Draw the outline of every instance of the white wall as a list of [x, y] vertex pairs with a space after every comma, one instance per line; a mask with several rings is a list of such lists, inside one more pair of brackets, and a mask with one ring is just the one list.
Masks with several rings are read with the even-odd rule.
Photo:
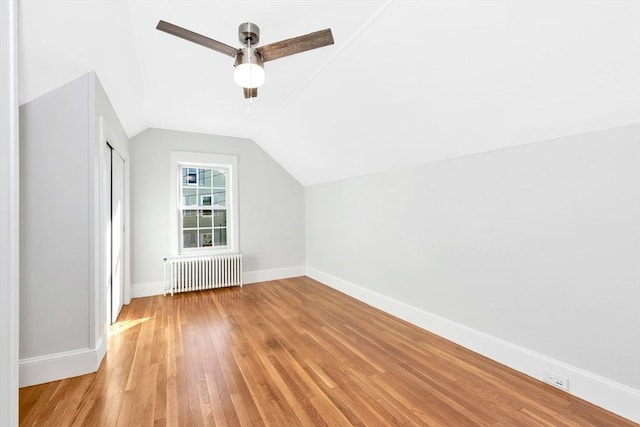
[[17, 13], [17, 1], [0, 1], [0, 344], [0, 426], [18, 426], [18, 339], [19, 271], [19, 203], [18, 102], [17, 31], [18, 22]]
[[134, 296], [138, 296], [162, 292], [163, 258], [170, 255], [170, 228], [169, 154], [170, 150], [238, 155], [239, 184], [240, 250], [243, 255], [243, 266], [246, 282], [304, 274], [304, 188], [257, 145], [253, 141], [246, 139], [155, 129], [149, 129], [131, 139], [132, 253], [132, 284]]
[[[640, 408], [640, 156], [640, 125], [626, 127], [551, 141], [306, 188], [306, 255], [309, 274], [358, 296], [395, 307], [398, 313], [422, 313], [423, 318], [454, 321], [460, 332], [468, 328], [537, 355], [538, 359], [558, 361], [548, 366], [574, 377], [571, 391], [590, 397], [580, 389], [580, 381], [600, 381], [624, 392]], [[492, 351], [478, 344], [476, 351], [491, 355]], [[633, 409], [632, 416], [640, 421], [640, 410]], [[529, 370], [539, 377], [535, 366]]]
[[20, 236], [21, 245], [20, 296], [20, 359], [89, 347], [89, 243], [88, 239], [89, 225], [89, 143], [89, 76], [86, 75], [20, 107], [20, 173], [21, 213]]
[[20, 213], [20, 385], [25, 386], [96, 371], [106, 351], [106, 289], [104, 275], [106, 258], [103, 250], [106, 225], [101, 215], [105, 198], [101, 195], [103, 175], [100, 158], [107, 134], [111, 143], [126, 152], [128, 140], [95, 74], [89, 73], [20, 107]]

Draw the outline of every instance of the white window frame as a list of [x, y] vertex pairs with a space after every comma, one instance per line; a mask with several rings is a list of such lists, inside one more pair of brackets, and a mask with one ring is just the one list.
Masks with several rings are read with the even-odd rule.
[[[238, 158], [234, 155], [194, 152], [170, 151], [170, 196], [171, 256], [212, 255], [216, 254], [235, 253], [240, 251], [239, 244], [238, 183]], [[222, 247], [190, 248], [182, 248], [182, 228], [180, 222], [182, 218], [180, 204], [181, 166], [187, 166], [228, 169], [229, 173], [227, 179], [228, 192], [227, 197], [227, 245]]]

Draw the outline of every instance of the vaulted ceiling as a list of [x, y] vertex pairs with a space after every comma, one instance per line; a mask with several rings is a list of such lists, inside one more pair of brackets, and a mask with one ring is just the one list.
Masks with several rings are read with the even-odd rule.
[[[252, 138], [304, 185], [308, 185], [498, 149], [559, 137], [640, 122], [640, 1], [320, 1], [20, 0], [20, 95], [23, 104], [91, 70], [95, 70], [129, 136], [154, 127]], [[237, 47], [237, 26], [246, 20], [261, 26], [261, 45], [330, 27], [334, 33], [335, 45], [266, 63], [266, 82], [251, 106], [233, 81], [233, 59], [154, 29], [160, 18]]]

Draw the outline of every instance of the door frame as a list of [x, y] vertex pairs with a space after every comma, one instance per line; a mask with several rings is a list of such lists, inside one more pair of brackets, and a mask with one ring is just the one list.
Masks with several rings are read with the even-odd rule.
[[18, 426], [19, 320], [19, 117], [18, 94], [18, 0], [0, 1], [0, 226], [2, 235], [9, 237], [0, 241], [0, 343], [0, 379], [0, 425]]
[[125, 162], [124, 179], [124, 198], [125, 202], [124, 219], [124, 291], [123, 300], [125, 305], [129, 304], [131, 299], [130, 284], [130, 184], [130, 165], [126, 135], [122, 135], [113, 131], [108, 122], [103, 116], [98, 116], [98, 135], [95, 147], [95, 157], [99, 180], [99, 193], [96, 198], [95, 210], [99, 225], [97, 231], [96, 246], [96, 284], [94, 298], [94, 313], [91, 320], [95, 323], [91, 331], [93, 335], [92, 339], [98, 354], [98, 361], [102, 360], [107, 350], [110, 313], [107, 310], [108, 279], [107, 272], [111, 265], [107, 261], [107, 242], [106, 235], [108, 227], [107, 207], [110, 207], [110, 189], [108, 183], [110, 179], [110, 171], [105, 164], [109, 150], [107, 143], [115, 150]]

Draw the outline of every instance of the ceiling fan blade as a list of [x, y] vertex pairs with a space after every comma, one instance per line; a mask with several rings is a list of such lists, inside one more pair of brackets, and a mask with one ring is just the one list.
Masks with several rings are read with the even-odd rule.
[[258, 96], [257, 93], [257, 88], [245, 88], [243, 87], [244, 98], [248, 99], [249, 98], [255, 98]]
[[160, 20], [156, 28], [157, 29], [203, 46], [235, 58], [238, 49], [189, 30], [167, 22], [162, 20]]
[[273, 60], [314, 49], [334, 44], [333, 36], [330, 28], [305, 35], [284, 40], [256, 48], [255, 50], [260, 53], [264, 62]]

